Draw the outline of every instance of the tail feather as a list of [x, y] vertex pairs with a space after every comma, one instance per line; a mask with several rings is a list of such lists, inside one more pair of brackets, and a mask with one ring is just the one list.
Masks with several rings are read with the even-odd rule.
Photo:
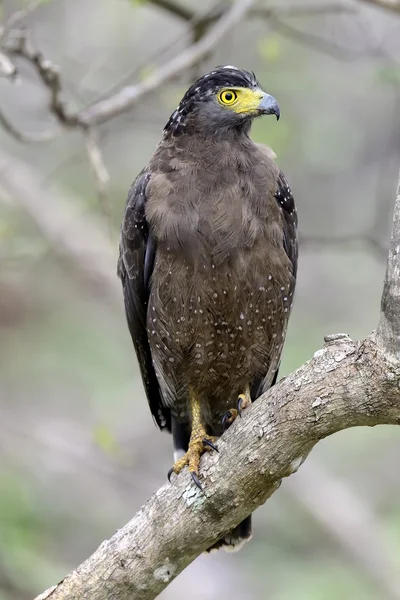
[[244, 544], [250, 540], [252, 536], [252, 526], [251, 515], [249, 515], [236, 527], [212, 546], [206, 551], [209, 553], [221, 549], [225, 550], [227, 552], [235, 552], [240, 550]]

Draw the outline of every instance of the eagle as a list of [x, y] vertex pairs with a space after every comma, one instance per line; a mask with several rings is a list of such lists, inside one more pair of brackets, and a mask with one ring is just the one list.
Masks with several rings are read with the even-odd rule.
[[[298, 260], [297, 217], [293, 196], [287, 180], [275, 162], [272, 149], [251, 140], [250, 130], [253, 119], [265, 115], [281, 116], [275, 97], [265, 93], [254, 74], [227, 64], [217, 67], [190, 86], [165, 126], [162, 138], [147, 166], [140, 172], [129, 191], [121, 227], [118, 272], [122, 285], [128, 326], [136, 352], [151, 412], [159, 428], [168, 430], [173, 436], [175, 462], [170, 473], [178, 474], [187, 465], [195, 485], [202, 489], [199, 471], [200, 456], [206, 451], [218, 450], [216, 441], [237, 416], [276, 381], [294, 293]], [[235, 550], [251, 537], [251, 520], [251, 515], [212, 547]]]

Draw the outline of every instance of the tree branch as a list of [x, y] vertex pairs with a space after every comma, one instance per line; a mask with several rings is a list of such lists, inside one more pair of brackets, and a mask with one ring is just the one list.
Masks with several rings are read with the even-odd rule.
[[267, 499], [279, 487], [281, 480], [296, 471], [319, 440], [340, 430], [359, 425], [400, 424], [400, 362], [396, 360], [395, 345], [399, 348], [399, 338], [395, 337], [400, 326], [400, 306], [397, 295], [400, 285], [399, 253], [395, 251], [400, 240], [400, 192], [396, 200], [394, 224], [382, 305], [382, 318], [389, 328], [379, 326], [377, 333], [361, 342], [353, 342], [344, 334], [325, 337], [325, 346], [306, 364], [272, 388], [247, 410], [242, 420], [237, 420], [219, 441], [219, 455], [206, 455], [202, 460], [201, 476], [204, 482], [204, 494], [194, 486], [186, 469], [172, 484], [163, 486], [128, 524], [107, 541], [86, 561], [56, 586], [39, 596], [37, 600], [71, 598], [82, 600], [90, 593], [91, 600], [105, 600], [114, 594], [121, 600], [153, 600], [192, 560]]
[[25, 59], [33, 65], [45, 87], [49, 90], [50, 98], [49, 107], [50, 111], [61, 125], [66, 128], [82, 128], [86, 129], [85, 125], [74, 115], [69, 114], [64, 103], [61, 98], [62, 90], [62, 85], [60, 72], [59, 68], [50, 61], [44, 57], [44, 55], [33, 47], [25, 31], [20, 31], [13, 37], [13, 41], [7, 44], [6, 49], [9, 54]]
[[213, 48], [231, 29], [243, 19], [254, 3], [254, 0], [237, 0], [232, 6], [200, 40], [189, 47], [162, 67], [158, 68], [144, 81], [135, 85], [125, 87], [119, 92], [109, 98], [94, 104], [79, 112], [76, 117], [81, 123], [88, 127], [102, 123], [128, 110], [142, 98], [149, 93], [153, 91], [173, 77], [179, 74], [184, 70], [191, 67]]
[[244, 418], [235, 422], [219, 441], [219, 455], [206, 455], [202, 460], [201, 476], [204, 483], [205, 494], [201, 493], [193, 484], [186, 469], [171, 485], [166, 484], [154, 495], [132, 520], [109, 540], [104, 542], [94, 554], [53, 589], [41, 595], [37, 600], [71, 598], [81, 600], [90, 592], [90, 600], [105, 600], [113, 595], [121, 600], [152, 600], [197, 556], [266, 500], [279, 486], [282, 478], [296, 471], [317, 441], [342, 429], [359, 425], [400, 424], [400, 391], [397, 384], [400, 374], [400, 365], [389, 362], [373, 341], [353, 342], [346, 336], [330, 336], [323, 349], [317, 352], [313, 359], [275, 386], [247, 410]]
[[377, 342], [386, 353], [396, 361], [400, 360], [400, 251], [400, 173], [399, 173], [391, 239], [385, 280], [381, 305], [381, 314], [376, 336]]
[[190, 21], [194, 16], [194, 12], [189, 9], [181, 4], [176, 3], [169, 0], [150, 0], [150, 3], [157, 7], [162, 9], [179, 18], [186, 21]]
[[61, 135], [63, 129], [51, 129], [38, 133], [29, 133], [20, 131], [8, 118], [0, 109], [0, 123], [6, 132], [8, 133], [18, 141], [26, 144], [30, 143], [34, 143], [47, 142], [52, 140]]
[[3, 26], [0, 26], [0, 45], [2, 44], [9, 34], [15, 27], [17, 23], [24, 19], [39, 7], [43, 0], [32, 0], [23, 8], [12, 13]]
[[[48, 141], [60, 135], [65, 128], [70, 129], [77, 128], [85, 131], [94, 126], [107, 121], [129, 110], [145, 96], [185, 70], [198, 64], [232, 28], [248, 14], [256, 17], [271, 18], [326, 14], [349, 11], [348, 7], [340, 2], [322, 5], [314, 4], [301, 6], [273, 7], [254, 6], [256, 0], [237, 0], [230, 9], [219, 9], [199, 18], [190, 10], [169, 0], [151, 0], [153, 4], [192, 24], [195, 42], [165, 65], [159, 68], [145, 80], [135, 85], [125, 87], [110, 97], [98, 101], [74, 114], [69, 112], [61, 97], [62, 92], [61, 77], [58, 68], [32, 47], [25, 31], [14, 31], [12, 27], [40, 4], [34, 0], [25, 10], [15, 12], [0, 32], [0, 45], [3, 44], [7, 53], [27, 60], [35, 67], [41, 80], [50, 92], [50, 110], [62, 127], [36, 134], [21, 132], [1, 111], [0, 123], [10, 135], [21, 142], [27, 143]], [[0, 73], [10, 77], [15, 77], [17, 71], [5, 53], [0, 53]], [[11, 41], [7, 39], [12, 30], [13, 34]]]
[[400, 347], [400, 306], [398, 299], [400, 284], [399, 250], [400, 246], [400, 182], [399, 178], [391, 243], [382, 303], [382, 314], [377, 333], [360, 342], [353, 342], [348, 336], [341, 334], [326, 337], [324, 347], [307, 363], [273, 387], [247, 410], [243, 418], [234, 422], [232, 426], [219, 440], [219, 454], [203, 456], [201, 473], [206, 493], [201, 492], [193, 484], [187, 470], [183, 471], [171, 485], [167, 484], [158, 490], [134, 518], [110, 539], [104, 542], [95, 553], [57, 585], [38, 596], [36, 600], [59, 600], [67, 598], [82, 600], [90, 595], [91, 600], [105, 600], [113, 596], [121, 600], [153, 600], [190, 562], [265, 501], [278, 489], [282, 479], [296, 471], [318, 441], [340, 430], [361, 425], [400, 424], [400, 364], [395, 353]]

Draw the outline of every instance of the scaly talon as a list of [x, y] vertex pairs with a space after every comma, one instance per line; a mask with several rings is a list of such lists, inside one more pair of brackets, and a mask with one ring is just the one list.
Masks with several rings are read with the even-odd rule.
[[177, 460], [168, 473], [169, 481], [172, 473], [179, 474], [182, 469], [187, 465], [192, 478], [198, 488], [203, 489], [198, 477], [199, 471], [199, 465], [201, 456], [204, 452], [212, 450], [218, 452], [218, 448], [215, 444], [217, 437], [207, 435], [203, 423], [202, 425], [200, 405], [198, 398], [193, 390], [190, 390], [190, 398], [192, 418], [192, 426], [190, 440], [186, 454]]
[[184, 467], [188, 465], [193, 480], [198, 487], [202, 489], [200, 482], [198, 478], [199, 464], [201, 456], [204, 452], [212, 450], [218, 452], [218, 449], [214, 442], [215, 442], [217, 438], [213, 436], [208, 436], [203, 432], [203, 437], [192, 437], [189, 443], [189, 448], [185, 455], [180, 458], [168, 472], [168, 479], [170, 482], [172, 473], [179, 474]]

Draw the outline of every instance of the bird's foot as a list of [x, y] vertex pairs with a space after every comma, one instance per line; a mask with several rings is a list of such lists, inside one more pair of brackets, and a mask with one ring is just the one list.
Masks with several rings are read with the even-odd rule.
[[198, 477], [199, 473], [199, 465], [201, 456], [204, 452], [213, 450], [218, 452], [218, 449], [215, 443], [218, 439], [214, 436], [208, 436], [205, 432], [204, 428], [201, 427], [194, 435], [192, 434], [189, 444], [189, 448], [185, 455], [178, 459], [168, 473], [168, 479], [170, 480], [172, 473], [179, 474], [182, 469], [187, 465], [188, 465], [191, 476], [194, 482], [201, 491], [203, 489]]
[[241, 416], [243, 410], [251, 404], [250, 392], [247, 392], [243, 394], [239, 394], [237, 402], [237, 408], [231, 409], [226, 412], [223, 416], [222, 421], [222, 428], [224, 432], [233, 422], [237, 417], [237, 416]]

